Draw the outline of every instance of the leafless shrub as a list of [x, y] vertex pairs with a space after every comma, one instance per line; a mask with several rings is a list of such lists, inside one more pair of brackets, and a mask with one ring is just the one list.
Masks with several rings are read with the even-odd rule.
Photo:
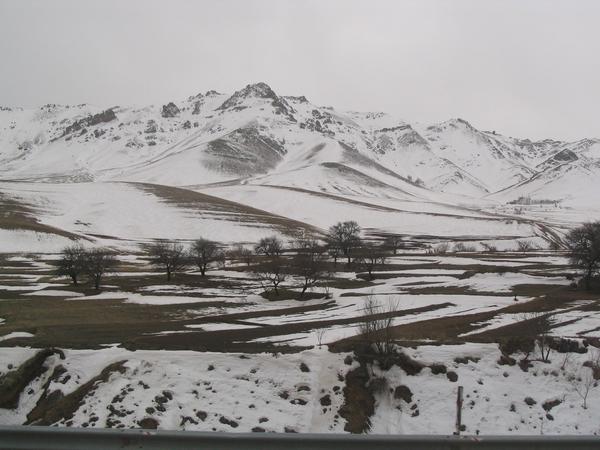
[[563, 354], [563, 358], [560, 367], [561, 371], [565, 371], [567, 367], [570, 363], [572, 354], [570, 352], [566, 352]]
[[394, 354], [394, 348], [392, 330], [393, 321], [395, 313], [398, 309], [398, 302], [392, 302], [385, 306], [380, 303], [370, 294], [365, 301], [363, 319], [359, 326], [360, 333], [371, 346], [374, 352], [382, 356]]
[[527, 327], [530, 334], [534, 336], [540, 356], [540, 360], [543, 362], [550, 362], [549, 358], [551, 350], [551, 337], [547, 334], [550, 327], [550, 315], [540, 312], [523, 313], [520, 317], [521, 321], [527, 322]]
[[370, 242], [364, 242], [359, 248], [355, 250], [357, 257], [356, 255], [355, 261], [359, 268], [368, 272], [369, 279], [373, 279], [373, 271], [379, 266], [383, 266], [386, 261], [386, 252], [384, 247]]
[[480, 242], [480, 244], [483, 248], [485, 252], [489, 252], [491, 253], [496, 252], [498, 251], [497, 247], [493, 244], [488, 243], [484, 242]]
[[520, 240], [518, 241], [517, 242], [517, 247], [518, 251], [524, 253], [532, 251], [536, 249], [537, 248], [535, 244], [531, 241], [527, 240]]
[[375, 394], [380, 394], [389, 391], [390, 387], [389, 388], [389, 383], [386, 377], [380, 377], [371, 378], [367, 386], [370, 393]]
[[427, 252], [430, 254], [437, 255], [443, 255], [447, 254], [450, 248], [450, 247], [449, 243], [445, 242], [436, 245], [430, 248], [431, 249]]
[[476, 250], [475, 246], [466, 244], [462, 242], [459, 242], [454, 245], [453, 250], [456, 253], [460, 253], [458, 252], [464, 253], [471, 252], [475, 252]]
[[573, 386], [575, 391], [579, 396], [582, 400], [582, 407], [587, 410], [587, 399], [591, 390], [597, 386], [597, 382], [594, 378], [592, 371], [585, 368], [584, 373], [577, 376], [573, 379]]
[[595, 380], [600, 380], [600, 349], [595, 348], [590, 351], [590, 357], [583, 365], [590, 368], [592, 370], [592, 374]]
[[327, 331], [328, 330], [324, 328], [320, 328], [315, 331], [315, 333], [316, 337], [319, 348], [321, 348], [323, 343], [323, 340]]

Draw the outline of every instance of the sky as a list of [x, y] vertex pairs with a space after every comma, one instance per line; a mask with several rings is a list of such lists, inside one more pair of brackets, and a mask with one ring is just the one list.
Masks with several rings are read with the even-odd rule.
[[280, 95], [304, 95], [316, 105], [330, 105], [342, 110], [385, 111], [409, 122], [433, 123], [460, 116], [479, 128], [517, 137], [536, 139], [575, 139], [600, 136], [600, 0], [133, 0], [0, 0], [0, 105], [34, 107], [49, 103], [73, 104], [88, 103], [104, 106], [164, 103], [211, 89], [230, 94], [250, 83], [265, 81]]

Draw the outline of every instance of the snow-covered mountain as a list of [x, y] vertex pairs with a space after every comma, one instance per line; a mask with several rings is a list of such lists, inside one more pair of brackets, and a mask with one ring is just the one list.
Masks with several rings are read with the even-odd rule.
[[74, 106], [45, 105], [38, 109], [0, 108], [0, 178], [6, 180], [64, 181], [136, 181], [178, 186], [224, 183], [276, 185], [326, 192], [409, 199], [439, 199], [439, 192], [510, 201], [522, 197], [580, 202], [590, 202], [589, 193], [600, 189], [600, 139], [585, 139], [574, 142], [522, 140], [476, 129], [465, 120], [455, 119], [428, 126], [411, 124], [383, 113], [346, 112], [313, 104], [303, 96], [279, 96], [265, 82], [249, 85], [231, 95], [210, 91], [176, 101], [141, 108], [121, 106], [101, 108], [83, 104]]

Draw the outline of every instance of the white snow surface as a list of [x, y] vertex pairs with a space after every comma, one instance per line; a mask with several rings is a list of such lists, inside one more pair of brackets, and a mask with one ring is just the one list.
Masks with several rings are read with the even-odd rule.
[[[127, 427], [137, 427], [140, 420], [151, 416], [157, 420], [160, 429], [210, 430], [247, 433], [259, 425], [266, 431], [284, 432], [286, 428], [301, 432], [344, 432], [345, 420], [333, 418], [343, 403], [342, 389], [345, 384], [337, 379], [357, 366], [356, 361], [349, 366], [342, 361], [347, 355], [329, 353], [325, 347], [299, 353], [274, 356], [270, 354], [243, 355], [181, 351], [129, 351], [113, 347], [102, 350], [66, 350], [64, 360], [52, 356], [47, 362], [50, 368], [62, 364], [70, 377], [50, 382], [49, 389], [69, 394], [110, 364], [125, 360], [125, 373], [112, 373], [108, 383], [99, 383], [72, 418], [72, 426], [102, 427], [110, 418]], [[385, 378], [384, 390], [375, 393], [375, 413], [371, 420], [371, 433], [398, 434], [452, 434], [453, 428], [457, 385], [464, 386], [463, 422], [466, 434], [591, 434], [597, 432], [598, 398], [600, 391], [593, 389], [588, 398], [588, 409], [584, 409], [570, 376], [591, 370], [581, 366], [591, 355], [572, 354], [566, 364], [560, 354], [552, 353], [550, 363], [533, 362], [533, 367], [524, 373], [518, 366], [498, 365], [500, 353], [496, 344], [470, 344], [461, 345], [421, 346], [416, 349], [403, 349], [408, 355], [424, 364], [442, 364], [457, 375], [459, 381], [451, 382], [444, 373], [435, 376], [427, 366], [417, 375], [407, 375], [398, 365], [384, 371], [375, 366], [372, 375]], [[46, 381], [51, 370], [31, 383], [32, 390], [24, 392], [17, 410], [0, 409], [0, 421], [4, 424], [21, 424], [27, 411], [37, 400], [36, 388]], [[19, 364], [34, 353], [34, 349], [9, 348], [1, 350], [0, 369]], [[408, 386], [412, 394], [411, 402], [394, 398], [390, 391], [400, 385]], [[544, 403], [559, 399], [558, 405], [547, 412], [543, 408]], [[476, 359], [465, 364], [454, 361], [458, 356]], [[331, 404], [323, 408], [319, 399], [329, 396]], [[111, 406], [124, 417], [116, 417], [107, 407]], [[300, 371], [300, 363], [306, 364], [310, 372]], [[527, 405], [525, 398], [531, 398], [535, 403]], [[164, 411], [155, 410], [161, 404]]]

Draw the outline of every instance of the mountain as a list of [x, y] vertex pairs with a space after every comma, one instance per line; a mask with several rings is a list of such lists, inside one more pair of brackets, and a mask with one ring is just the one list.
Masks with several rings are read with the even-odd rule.
[[431, 125], [412, 124], [383, 113], [346, 112], [313, 104], [305, 96], [280, 96], [264, 83], [255, 83], [228, 95], [211, 90], [180, 100], [140, 108], [124, 106], [101, 108], [84, 104], [74, 106], [49, 104], [36, 109], [0, 107], [0, 179], [7, 180], [69, 182], [94, 181], [132, 181], [178, 186], [236, 183], [286, 186], [323, 192], [409, 200], [443, 200], [457, 195], [507, 202], [524, 197], [583, 203], [595, 201], [585, 193], [600, 187], [600, 140], [584, 139], [574, 142], [519, 139], [477, 129], [461, 118]]
[[598, 192], [600, 192], [600, 139], [586, 139], [573, 143], [561, 143], [553, 147], [548, 158], [540, 162], [535, 166], [537, 173], [533, 176], [513, 186], [493, 194], [490, 198], [508, 201], [521, 198], [529, 198], [545, 202], [560, 201], [576, 208], [584, 208], [598, 205]]

